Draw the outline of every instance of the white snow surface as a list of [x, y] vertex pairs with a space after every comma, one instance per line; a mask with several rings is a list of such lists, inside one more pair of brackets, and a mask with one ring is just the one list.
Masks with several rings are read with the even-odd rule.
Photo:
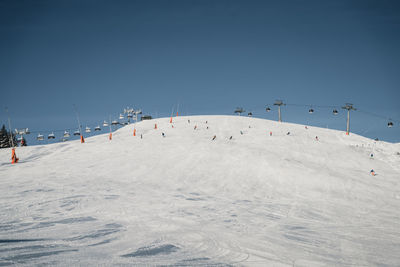
[[[10, 164], [11, 149], [0, 149], [0, 264], [71, 266], [117, 265], [230, 266], [400, 266], [400, 145], [373, 140], [354, 134], [346, 136], [345, 132], [301, 125], [237, 116], [191, 116], [174, 118], [172, 125], [164, 118], [127, 125], [114, 133], [112, 141], [108, 141], [108, 133], [88, 138], [84, 144], [76, 141], [47, 145], [16, 148], [20, 163]], [[369, 175], [372, 168], [377, 176]], [[137, 136], [132, 135], [135, 126]]]

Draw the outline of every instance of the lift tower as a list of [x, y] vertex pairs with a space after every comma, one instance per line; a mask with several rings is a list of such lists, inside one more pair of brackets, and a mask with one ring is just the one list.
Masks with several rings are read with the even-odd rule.
[[354, 110], [354, 111], [357, 109], [352, 106], [354, 105], [350, 103], [346, 103], [345, 106], [342, 107], [342, 109], [346, 109], [347, 111], [347, 124], [346, 135], [349, 135], [350, 127], [350, 110]]
[[282, 100], [276, 100], [274, 104], [272, 105], [277, 105], [278, 107], [278, 121], [281, 122], [282, 122], [281, 117], [281, 106], [283, 105], [287, 105], [283, 103]]

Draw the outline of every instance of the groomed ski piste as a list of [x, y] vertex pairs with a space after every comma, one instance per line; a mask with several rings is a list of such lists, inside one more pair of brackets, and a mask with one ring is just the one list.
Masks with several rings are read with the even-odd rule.
[[[113, 141], [108, 141], [108, 133], [88, 138], [84, 144], [77, 141], [19, 148], [15, 151], [20, 160], [16, 165], [10, 163], [11, 149], [0, 149], [0, 265], [100, 266], [119, 265], [158, 266], [399, 266], [400, 259], [400, 145], [373, 140], [351, 133], [348, 137], [345, 132], [302, 125], [236, 116], [191, 116], [172, 118], [161, 118], [128, 125], [113, 133]], [[377, 176], [369, 174], [373, 168]]]

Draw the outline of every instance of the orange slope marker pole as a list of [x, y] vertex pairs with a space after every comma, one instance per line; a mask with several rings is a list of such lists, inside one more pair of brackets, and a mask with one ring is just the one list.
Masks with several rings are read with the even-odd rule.
[[172, 119], [174, 111], [174, 105], [172, 108], [170, 119], [170, 123], [172, 123]]
[[133, 136], [136, 136], [136, 129], [134, 129], [133, 134]]
[[111, 114], [109, 117], [109, 130], [110, 130], [109, 135], [109, 139], [111, 142], [112, 138], [112, 133], [111, 118]]
[[12, 148], [12, 158], [11, 156], [12, 162], [11, 163], [13, 164], [18, 162], [19, 158], [17, 157], [15, 152], [15, 148]]
[[157, 124], [155, 124], [154, 129], [157, 129]]
[[17, 163], [19, 159], [17, 157], [15, 152], [15, 148], [13, 140], [13, 135], [11, 130], [11, 126], [10, 117], [8, 112], [8, 108], [6, 106], [6, 112], [8, 117], [8, 121], [9, 127], [10, 135], [12, 150], [12, 157], [11, 155], [12, 162], [11, 162], [12, 164]]

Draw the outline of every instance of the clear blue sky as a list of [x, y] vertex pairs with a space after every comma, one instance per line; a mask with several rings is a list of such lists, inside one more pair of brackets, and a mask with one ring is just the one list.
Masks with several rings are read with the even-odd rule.
[[[180, 110], [185, 114], [233, 114], [234, 107], [241, 106], [259, 117], [276, 119], [276, 111], [267, 114], [263, 109], [277, 99], [283, 99], [286, 103], [341, 106], [348, 101], [361, 110], [383, 116], [371, 116], [358, 111], [352, 113], [352, 130], [357, 133], [393, 142], [400, 142], [400, 8], [400, 1], [339, 0], [335, 1], [233, 1], [203, 0], [161, 1], [8, 1], [0, 0], [0, 107], [0, 124], [8, 120], [3, 108], [9, 106], [13, 128], [29, 127], [32, 131], [70, 128], [77, 125], [72, 105], [77, 104], [83, 125], [93, 126], [112, 115], [115, 119], [125, 106], [141, 107], [146, 114], [169, 116], [173, 105], [180, 103]], [[331, 109], [314, 108], [316, 112], [311, 115], [307, 112], [309, 107], [285, 106], [283, 120], [339, 129], [345, 129], [345, 117], [343, 112], [334, 118]], [[387, 128], [388, 117], [394, 119], [394, 128]]]

